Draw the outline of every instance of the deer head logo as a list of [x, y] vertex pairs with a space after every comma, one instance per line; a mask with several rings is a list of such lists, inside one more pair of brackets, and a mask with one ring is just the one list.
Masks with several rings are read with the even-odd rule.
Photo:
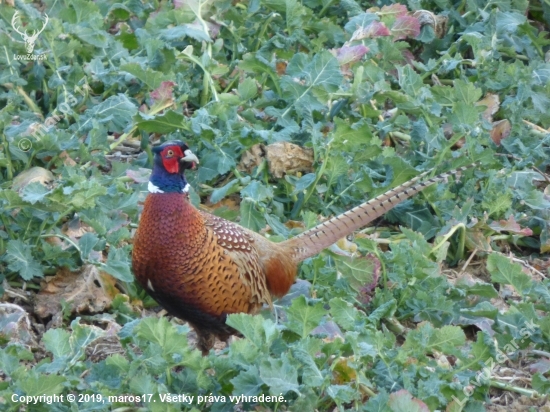
[[44, 30], [47, 24], [49, 19], [47, 14], [45, 14], [43, 27], [39, 30], [33, 30], [33, 35], [28, 35], [27, 31], [21, 31], [19, 24], [18, 26], [19, 11], [16, 11], [13, 16], [11, 23], [14, 30], [21, 35], [25, 43], [25, 47], [28, 54], [32, 53], [34, 49], [35, 43], [37, 39], [39, 34]]

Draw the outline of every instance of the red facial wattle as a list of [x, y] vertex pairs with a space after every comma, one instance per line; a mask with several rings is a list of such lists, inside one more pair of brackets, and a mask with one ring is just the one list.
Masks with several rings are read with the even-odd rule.
[[162, 159], [163, 164], [166, 171], [173, 174], [175, 173], [179, 173], [180, 164], [180, 160], [184, 155], [180, 147], [178, 146], [169, 146], [164, 148], [160, 154]]

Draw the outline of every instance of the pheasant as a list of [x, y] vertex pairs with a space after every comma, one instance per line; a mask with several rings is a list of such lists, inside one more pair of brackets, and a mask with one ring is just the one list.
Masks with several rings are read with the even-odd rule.
[[185, 170], [194, 168], [200, 162], [186, 144], [180, 141], [169, 141], [154, 148], [154, 164], [148, 187], [149, 191], [134, 240], [132, 267], [137, 280], [155, 300], [171, 314], [188, 322], [198, 334], [198, 347], [206, 355], [215, 342], [215, 336], [224, 341], [237, 332], [225, 323], [227, 314], [244, 312], [254, 314], [265, 305], [272, 306], [272, 298], [285, 296], [295, 279], [298, 264], [305, 259], [317, 254], [337, 241], [382, 215], [398, 204], [433, 184], [444, 180], [450, 175], [455, 175], [469, 166], [422, 181], [427, 172], [375, 198], [324, 222], [286, 241], [275, 243], [258, 234], [239, 225], [195, 208], [189, 201], [188, 192], [190, 187], [185, 178]]

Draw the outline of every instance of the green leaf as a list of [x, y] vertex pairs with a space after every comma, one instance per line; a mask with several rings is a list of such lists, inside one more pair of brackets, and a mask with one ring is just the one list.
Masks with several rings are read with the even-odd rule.
[[77, 318], [71, 322], [72, 333], [69, 339], [69, 344], [71, 348], [72, 354], [78, 354], [74, 357], [78, 357], [83, 354], [87, 346], [94, 342], [97, 339], [104, 335], [105, 331], [98, 327], [79, 323], [81, 318]]
[[269, 319], [264, 319], [260, 316], [254, 316], [242, 313], [238, 314], [232, 314], [227, 317], [226, 323], [238, 331], [256, 347], [261, 350], [267, 349], [278, 335], [277, 328], [275, 324]]
[[303, 191], [313, 184], [314, 183], [316, 179], [316, 175], [313, 173], [308, 173], [298, 179], [295, 183], [295, 189], [293, 193], [294, 194], [296, 194]]
[[233, 179], [223, 186], [214, 190], [210, 196], [210, 202], [214, 204], [217, 203], [227, 196], [228, 192], [233, 192], [233, 190], [238, 183], [239, 183], [239, 179]]
[[102, 266], [103, 270], [118, 279], [125, 282], [132, 282], [134, 278], [130, 270], [131, 262], [129, 261], [127, 252], [124, 249], [111, 247], [109, 251], [108, 257], [105, 265]]
[[[305, 63], [307, 57], [300, 53], [296, 54], [291, 60], [287, 68], [287, 72], [292, 74], [293, 77], [284, 75], [281, 82], [284, 93], [282, 94], [285, 98], [293, 100], [293, 105], [304, 108], [309, 104], [311, 109], [321, 109], [325, 106], [320, 105], [319, 102], [326, 101], [329, 92], [335, 92], [342, 81], [342, 76], [338, 62], [332, 54], [327, 51], [316, 54], [310, 62]], [[299, 81], [299, 78], [303, 79], [303, 82]]]
[[408, 95], [412, 97], [417, 97], [420, 93], [420, 91], [424, 86], [421, 76], [417, 73], [414, 70], [411, 65], [405, 65], [397, 68], [399, 75], [399, 83], [403, 91]]
[[357, 393], [354, 389], [349, 386], [345, 385], [330, 385], [327, 389], [327, 394], [338, 404], [346, 404], [351, 402], [357, 397]]
[[66, 330], [60, 329], [49, 329], [43, 336], [42, 340], [46, 349], [46, 350], [51, 351], [55, 358], [60, 357], [68, 356], [72, 351], [69, 343], [70, 335]]
[[142, 372], [134, 376], [131, 376], [130, 379], [129, 387], [132, 393], [139, 394], [154, 394], [158, 393], [157, 385], [154, 381], [151, 375]]
[[286, 326], [291, 330], [299, 335], [303, 339], [307, 337], [312, 330], [318, 326], [321, 319], [325, 316], [327, 312], [323, 307], [323, 303], [319, 302], [314, 304], [308, 304], [304, 296], [297, 297], [299, 298], [294, 299], [290, 307], [287, 311], [288, 319]]
[[71, 195], [69, 202], [69, 204], [73, 206], [77, 209], [90, 209], [96, 206], [97, 197], [107, 194], [106, 188], [98, 183], [93, 181], [90, 181], [83, 185], [83, 190], [81, 190], [76, 193]]
[[342, 149], [353, 152], [355, 149], [359, 149], [359, 146], [369, 145], [369, 157], [376, 157], [379, 153], [379, 148], [380, 142], [378, 138], [373, 138], [373, 136], [370, 128], [367, 124], [360, 122], [350, 124], [344, 120], [336, 117], [334, 120], [335, 126], [335, 130], [333, 134], [333, 147], [337, 149]]
[[292, 352], [293, 357], [300, 362], [303, 366], [303, 370], [302, 379], [310, 386], [316, 387], [320, 387], [324, 383], [325, 379], [322, 372], [315, 363], [312, 357], [305, 349], [301, 348], [295, 348]]
[[478, 332], [476, 342], [472, 343], [472, 348], [467, 359], [462, 359], [461, 370], [472, 370], [477, 371], [487, 366], [486, 363], [496, 358], [496, 353], [490, 336], [483, 332]]
[[537, 373], [533, 374], [532, 379], [532, 388], [540, 394], [544, 394], [547, 395], [550, 391], [550, 380], [546, 378], [543, 374], [537, 372]]
[[256, 209], [256, 205], [254, 201], [249, 198], [245, 198], [241, 201], [240, 208], [240, 213], [241, 219], [240, 224], [245, 227], [257, 232], [265, 226], [265, 220], [262, 213]]
[[129, 100], [127, 96], [123, 94], [119, 94], [115, 96], [112, 96], [92, 108], [87, 110], [85, 114], [88, 118], [86, 127], [87, 129], [91, 128], [91, 118], [98, 122], [107, 124], [109, 130], [113, 132], [122, 132], [128, 125], [128, 119], [132, 118], [137, 112], [137, 108], [135, 104]]
[[526, 16], [522, 14], [515, 12], [501, 12], [497, 12], [495, 17], [497, 34], [502, 35], [505, 33], [511, 33], [516, 31], [518, 26], [526, 22]]
[[330, 313], [338, 325], [347, 330], [354, 330], [356, 325], [363, 319], [364, 316], [365, 315], [358, 310], [350, 303], [346, 301], [341, 298], [334, 298], [330, 300]]
[[158, 88], [162, 82], [170, 80], [170, 76], [164, 73], [149, 69], [149, 68], [144, 69], [137, 63], [128, 63], [120, 66], [120, 70], [124, 71], [129, 73], [141, 81], [151, 90]]
[[213, 153], [209, 153], [208, 155], [200, 159], [200, 167], [198, 171], [198, 180], [201, 182], [208, 181], [219, 175], [218, 168], [219, 160], [217, 156]]
[[72, 33], [85, 42], [93, 46], [100, 48], [106, 48], [109, 44], [109, 35], [104, 31], [91, 28], [87, 27], [77, 26], [73, 26]]
[[260, 56], [249, 53], [244, 54], [241, 62], [239, 62], [239, 67], [246, 72], [258, 75], [265, 73], [272, 78], [278, 77], [272, 65]]
[[253, 180], [251, 183], [241, 190], [241, 194], [242, 198], [247, 197], [251, 198], [254, 202], [260, 202], [264, 201], [273, 197], [273, 192], [271, 187], [261, 184], [258, 180]]
[[373, 258], [365, 257], [357, 257], [337, 256], [335, 259], [336, 268], [341, 273], [343, 277], [357, 293], [362, 293], [365, 287], [370, 287], [378, 281], [377, 272], [379, 269], [379, 262]]
[[173, 325], [165, 318], [158, 318], [153, 317], [141, 319], [141, 321], [135, 329], [137, 336], [151, 342], [153, 342], [159, 345], [162, 351], [162, 356], [166, 358], [170, 357], [173, 353], [181, 353], [182, 349], [186, 349], [186, 340], [184, 336], [180, 334], [178, 334]]
[[151, 116], [138, 112], [135, 118], [138, 129], [150, 133], [156, 133], [165, 134], [181, 130], [187, 130], [188, 127], [184, 116], [171, 110], [169, 110], [159, 115]]
[[470, 105], [473, 105], [479, 101], [482, 96], [482, 91], [480, 88], [476, 88], [474, 84], [470, 82], [458, 79], [453, 82], [453, 92], [456, 97], [458, 101], [463, 102]]
[[24, 280], [29, 280], [35, 277], [43, 277], [44, 274], [39, 263], [33, 258], [30, 245], [26, 244], [19, 240], [9, 240], [7, 243], [6, 253], [2, 259], [8, 264], [8, 269], [14, 272], [18, 272]]
[[21, 194], [21, 198], [25, 201], [34, 204], [38, 202], [42, 202], [45, 198], [51, 191], [42, 184], [38, 182], [32, 182], [24, 187]]
[[339, 156], [330, 157], [327, 161], [327, 166], [325, 170], [325, 173], [327, 177], [327, 187], [330, 188], [337, 183], [337, 180], [348, 172], [349, 168], [347, 161], [343, 158]]
[[494, 298], [498, 297], [498, 293], [492, 284], [487, 284], [481, 283], [477, 283], [473, 285], [466, 288], [468, 294], [476, 295], [487, 298]]
[[282, 223], [281, 222], [277, 216], [272, 215], [265, 213], [264, 216], [266, 222], [269, 226], [276, 234], [281, 236], [285, 238], [289, 238], [290, 230]]
[[532, 282], [528, 275], [523, 272], [520, 264], [510, 261], [510, 258], [494, 253], [489, 255], [487, 262], [487, 269], [491, 275], [491, 279], [493, 282], [511, 285], [522, 297], [532, 286]]
[[243, 101], [246, 101], [252, 99], [256, 96], [258, 92], [258, 88], [254, 79], [248, 77], [238, 85], [238, 91], [239, 95]]
[[287, 355], [284, 352], [279, 359], [268, 358], [260, 363], [259, 371], [261, 379], [270, 387], [270, 393], [273, 395], [285, 394], [290, 391], [294, 392], [300, 397], [299, 385], [297, 380], [298, 374], [296, 366], [292, 365]]
[[78, 242], [81, 254], [82, 259], [87, 259], [90, 253], [99, 241], [98, 236], [91, 232], [87, 232], [80, 238]]
[[233, 392], [235, 396], [245, 395], [246, 396], [252, 396], [261, 394], [261, 389], [264, 382], [261, 380], [258, 367], [256, 365], [252, 365], [246, 370], [240, 372], [237, 376], [230, 380], [234, 387]]
[[66, 381], [66, 378], [62, 376], [31, 373], [30, 375], [25, 377], [17, 383], [26, 396], [38, 396], [45, 395], [47, 396], [60, 394], [63, 390], [63, 385]]
[[474, 106], [470, 104], [463, 102], [455, 102], [453, 105], [452, 114], [449, 115], [449, 118], [454, 125], [459, 127], [472, 126], [476, 124], [479, 120], [479, 114], [478, 109]]
[[212, 42], [212, 40], [206, 32], [201, 29], [196, 27], [189, 24], [183, 24], [178, 26], [161, 30], [162, 39], [170, 41], [188, 37], [199, 41]]
[[469, 316], [480, 317], [486, 317], [494, 320], [499, 310], [493, 306], [490, 302], [486, 302], [481, 302], [475, 306], [471, 308], [462, 308], [460, 311], [461, 314]]
[[459, 347], [464, 345], [466, 341], [466, 337], [463, 331], [460, 327], [456, 326], [446, 325], [441, 328], [436, 330], [432, 338], [429, 343], [430, 347], [432, 347], [445, 353], [450, 353], [454, 352], [454, 348]]
[[483, 208], [487, 210], [488, 216], [499, 216], [508, 211], [512, 205], [512, 194], [507, 190], [502, 191], [504, 192], [495, 193], [491, 195], [484, 197], [482, 204]]
[[386, 302], [378, 307], [373, 311], [369, 314], [368, 319], [371, 323], [377, 324], [384, 318], [395, 316], [394, 315], [397, 308], [397, 302], [394, 298]]

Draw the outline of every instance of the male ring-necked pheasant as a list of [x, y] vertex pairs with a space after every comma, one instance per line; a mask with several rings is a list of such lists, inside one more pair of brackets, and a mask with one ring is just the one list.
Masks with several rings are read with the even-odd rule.
[[198, 347], [206, 354], [212, 346], [216, 336], [224, 341], [236, 332], [225, 323], [226, 316], [235, 312], [255, 313], [265, 304], [271, 305], [272, 297], [280, 297], [286, 294], [295, 279], [298, 263], [314, 255], [390, 210], [396, 205], [431, 185], [459, 172], [465, 167], [420, 182], [425, 173], [379, 196], [286, 241], [275, 243], [256, 233], [231, 222], [197, 209], [190, 202], [188, 196], [189, 186], [183, 173], [200, 162], [184, 142], [169, 141], [153, 149], [154, 164], [148, 187], [149, 191], [135, 238], [132, 261], [134, 274], [139, 282], [157, 302], [173, 315], [189, 322], [199, 336]]

